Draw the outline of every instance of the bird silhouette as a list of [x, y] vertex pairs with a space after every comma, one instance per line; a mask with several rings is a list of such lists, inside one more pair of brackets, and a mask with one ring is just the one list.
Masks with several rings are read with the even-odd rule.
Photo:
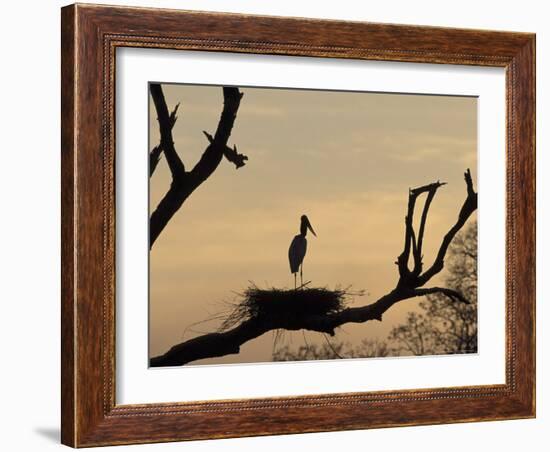
[[312, 227], [311, 223], [306, 215], [302, 215], [300, 225], [300, 233], [294, 237], [290, 245], [288, 253], [290, 267], [291, 273], [294, 275], [295, 289], [298, 270], [300, 272], [301, 288], [303, 285], [303, 262], [307, 249], [307, 242], [306, 235], [308, 229], [316, 238], [316, 234]]

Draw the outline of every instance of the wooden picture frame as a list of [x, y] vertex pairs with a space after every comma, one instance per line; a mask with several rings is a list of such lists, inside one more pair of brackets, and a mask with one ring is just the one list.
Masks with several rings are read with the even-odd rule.
[[[62, 443], [76, 447], [186, 440], [491, 420], [535, 417], [535, 38], [534, 34], [366, 23], [86, 5], [76, 4], [62, 8], [62, 431]], [[334, 394], [310, 396], [136, 405], [115, 404], [115, 233], [114, 114], [115, 50], [119, 47], [135, 47], [209, 51], [503, 67], [506, 71], [506, 384], [498, 385]]]

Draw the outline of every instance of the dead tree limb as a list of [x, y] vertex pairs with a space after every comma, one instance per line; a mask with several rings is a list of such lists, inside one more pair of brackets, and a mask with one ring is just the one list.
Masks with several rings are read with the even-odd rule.
[[[477, 208], [477, 194], [474, 190], [470, 170], [465, 173], [467, 193], [466, 198], [455, 223], [444, 236], [437, 255], [431, 266], [423, 273], [422, 248], [426, 221], [431, 202], [437, 191], [445, 183], [437, 182], [421, 187], [409, 190], [407, 214], [405, 218], [405, 238], [403, 251], [397, 259], [399, 279], [394, 289], [373, 303], [362, 307], [348, 308], [330, 314], [306, 316], [298, 319], [284, 316], [272, 319], [263, 317], [247, 319], [237, 326], [226, 331], [206, 334], [175, 345], [163, 355], [150, 359], [150, 365], [154, 367], [183, 365], [196, 360], [239, 353], [241, 345], [269, 331], [280, 329], [289, 330], [306, 330], [334, 335], [336, 328], [348, 323], [362, 323], [373, 320], [381, 321], [383, 314], [395, 304], [401, 301], [430, 294], [441, 293], [456, 302], [470, 303], [459, 291], [441, 287], [423, 287], [429, 280], [443, 269], [446, 252], [454, 237]], [[418, 197], [425, 193], [426, 198], [420, 222], [418, 234], [416, 234], [413, 225], [414, 210]], [[411, 252], [413, 265], [410, 269]]]
[[[164, 130], [164, 135], [167, 135], [167, 138], [173, 141], [171, 137], [171, 132], [176, 122], [177, 118], [176, 114], [180, 104], [178, 103], [170, 114], [167, 121], [166, 118], [167, 111], [168, 111], [162, 90], [158, 91], [155, 87], [151, 87], [152, 93], [154, 92], [153, 98], [157, 112], [158, 118], [162, 117], [162, 122]], [[150, 159], [149, 166], [150, 172], [149, 176], [152, 176], [160, 160], [163, 150], [162, 139], [161, 137], [161, 142], [154, 148], [150, 152]], [[183, 164], [172, 145], [172, 158], [168, 161], [171, 162], [174, 158], [181, 161], [175, 165]], [[167, 123], [169, 124], [169, 128], [167, 131], [165, 125]], [[159, 120], [159, 126], [160, 124], [160, 119]]]
[[159, 144], [152, 149], [149, 154], [149, 177], [151, 177], [154, 173], [158, 164], [160, 161], [162, 153], [162, 146]]
[[238, 153], [235, 145], [231, 149], [227, 144], [233, 127], [243, 94], [235, 87], [223, 87], [224, 102], [222, 111], [214, 137], [203, 131], [208, 140], [208, 144], [201, 157], [192, 169], [187, 171], [184, 164], [176, 150], [172, 134], [172, 130], [177, 119], [178, 104], [170, 114], [168, 109], [162, 88], [160, 84], [150, 84], [150, 92], [156, 109], [160, 133], [160, 143], [150, 153], [150, 176], [152, 176], [163, 152], [171, 174], [172, 179], [170, 187], [152, 214], [150, 220], [150, 249], [158, 237], [170, 220], [186, 200], [217, 168], [223, 157], [235, 165], [237, 169], [245, 165], [246, 156]]

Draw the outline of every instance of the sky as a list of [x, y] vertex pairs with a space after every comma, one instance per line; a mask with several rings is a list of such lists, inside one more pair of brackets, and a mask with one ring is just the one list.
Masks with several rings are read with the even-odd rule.
[[[372, 303], [396, 285], [398, 273], [394, 262], [402, 250], [408, 189], [439, 180], [447, 182], [434, 199], [427, 222], [424, 247], [425, 263], [432, 262], [444, 234], [455, 221], [465, 197], [464, 170], [470, 168], [475, 181], [477, 177], [477, 98], [467, 97], [257, 88], [240, 87], [244, 94], [229, 142], [250, 158], [245, 167], [238, 169], [224, 158], [215, 173], [190, 196], [157, 239], [150, 253], [150, 287], [149, 356], [158, 356], [177, 343], [217, 329], [221, 321], [216, 320], [251, 282], [262, 288], [295, 286], [287, 255], [291, 239], [299, 233], [300, 215], [307, 214], [318, 236], [307, 235], [308, 248], [304, 263], [304, 279], [319, 287], [348, 287], [366, 292], [353, 300], [353, 307]], [[163, 89], [170, 112], [179, 101], [178, 119], [172, 132], [176, 148], [188, 171], [195, 165], [208, 144], [202, 130], [214, 134], [223, 104], [222, 87], [164, 84]], [[384, 314], [383, 321], [343, 326], [331, 340], [358, 344], [363, 339], [385, 339], [392, 327], [404, 322], [407, 312], [417, 309], [419, 299], [401, 301]], [[268, 333], [243, 345], [240, 354], [198, 361], [192, 364], [210, 364], [271, 361], [274, 335]], [[170, 185], [171, 176], [163, 158], [150, 181], [150, 209], [151, 213]], [[322, 344], [325, 339], [316, 332], [285, 332], [277, 345], [295, 348], [308, 342]], [[149, 150], [160, 142], [154, 104], [150, 101]]]

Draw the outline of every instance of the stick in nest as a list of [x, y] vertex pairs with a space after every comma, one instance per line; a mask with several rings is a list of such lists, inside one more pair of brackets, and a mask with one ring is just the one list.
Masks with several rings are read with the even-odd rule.
[[364, 294], [364, 292], [352, 292], [349, 288], [343, 289], [337, 288], [333, 290], [326, 288], [311, 288], [303, 287], [299, 290], [271, 288], [267, 289], [261, 289], [254, 285], [250, 285], [234, 305], [233, 309], [220, 327], [220, 331], [225, 331], [249, 319], [273, 319], [290, 317], [298, 319], [311, 316], [331, 314], [343, 310], [349, 303], [351, 297]]

